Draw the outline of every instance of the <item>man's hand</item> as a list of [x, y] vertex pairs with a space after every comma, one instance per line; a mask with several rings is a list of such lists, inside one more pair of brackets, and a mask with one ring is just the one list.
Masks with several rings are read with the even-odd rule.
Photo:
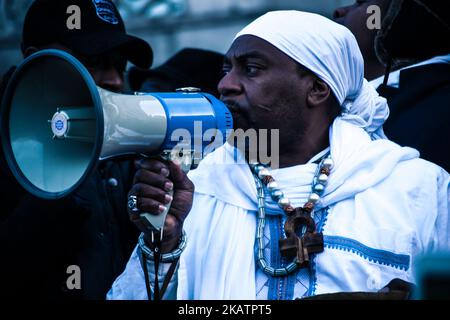
[[[172, 162], [168, 162], [155, 159], [142, 159], [135, 161], [137, 171], [134, 177], [133, 185], [128, 195], [137, 195], [137, 206], [140, 211], [152, 214], [157, 214], [163, 212], [167, 204], [172, 200], [171, 206], [166, 218], [164, 228], [161, 252], [166, 253], [171, 251], [176, 248], [179, 239], [182, 233], [183, 224], [192, 206], [193, 199], [194, 185], [188, 178], [179, 165]], [[151, 245], [149, 229], [148, 230], [140, 219], [138, 213], [134, 213], [129, 210], [130, 218], [142, 232], [144, 232], [147, 244]], [[168, 194], [173, 189], [173, 200]]]

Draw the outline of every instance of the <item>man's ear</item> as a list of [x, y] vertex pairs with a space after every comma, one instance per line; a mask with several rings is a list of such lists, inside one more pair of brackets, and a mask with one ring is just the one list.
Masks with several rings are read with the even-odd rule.
[[331, 94], [331, 90], [327, 84], [316, 76], [312, 81], [312, 85], [308, 93], [307, 98], [308, 105], [312, 107], [320, 105], [326, 102], [330, 96]]
[[31, 47], [24, 48], [22, 49], [24, 58], [26, 58], [31, 55], [39, 51], [40, 50], [36, 47], [30, 46]]

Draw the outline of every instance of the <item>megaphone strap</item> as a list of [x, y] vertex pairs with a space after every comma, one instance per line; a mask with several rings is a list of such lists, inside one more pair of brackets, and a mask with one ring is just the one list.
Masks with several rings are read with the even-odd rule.
[[[144, 276], [147, 293], [149, 300], [151, 300], [152, 295], [154, 300], [159, 300], [163, 297], [176, 270], [181, 253], [183, 252], [186, 245], [186, 234], [184, 229], [178, 245], [176, 249], [169, 253], [161, 254], [161, 244], [159, 236], [153, 237], [152, 245], [153, 249], [151, 249], [145, 244], [144, 237], [144, 233], [141, 233], [138, 241], [143, 265]], [[161, 288], [159, 286], [159, 268], [161, 262], [172, 262], [166, 274]], [[152, 294], [150, 283], [147, 261], [152, 261], [154, 269], [154, 289]]]

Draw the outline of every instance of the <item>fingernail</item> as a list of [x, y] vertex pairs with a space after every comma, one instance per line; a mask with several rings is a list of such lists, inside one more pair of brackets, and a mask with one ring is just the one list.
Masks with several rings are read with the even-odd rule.
[[171, 191], [173, 188], [173, 183], [169, 182], [166, 182], [164, 185], [164, 189], [167, 191]]
[[166, 194], [165, 197], [165, 202], [166, 204], [172, 201], [173, 199], [173, 197], [169, 195]]
[[162, 205], [159, 205], [158, 209], [160, 213], [163, 213], [166, 209], [166, 207]]
[[165, 168], [162, 168], [160, 172], [161, 172], [161, 173], [164, 177], [168, 177], [169, 175], [169, 170]]

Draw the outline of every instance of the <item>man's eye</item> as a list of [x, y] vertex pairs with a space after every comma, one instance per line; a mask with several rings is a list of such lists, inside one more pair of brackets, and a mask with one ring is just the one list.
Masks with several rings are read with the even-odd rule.
[[222, 75], [224, 76], [228, 74], [230, 72], [231, 68], [229, 67], [223, 67], [222, 70]]
[[245, 69], [246, 74], [251, 75], [256, 75], [259, 70], [260, 69], [256, 66], [252, 65], [247, 65], [246, 64]]

